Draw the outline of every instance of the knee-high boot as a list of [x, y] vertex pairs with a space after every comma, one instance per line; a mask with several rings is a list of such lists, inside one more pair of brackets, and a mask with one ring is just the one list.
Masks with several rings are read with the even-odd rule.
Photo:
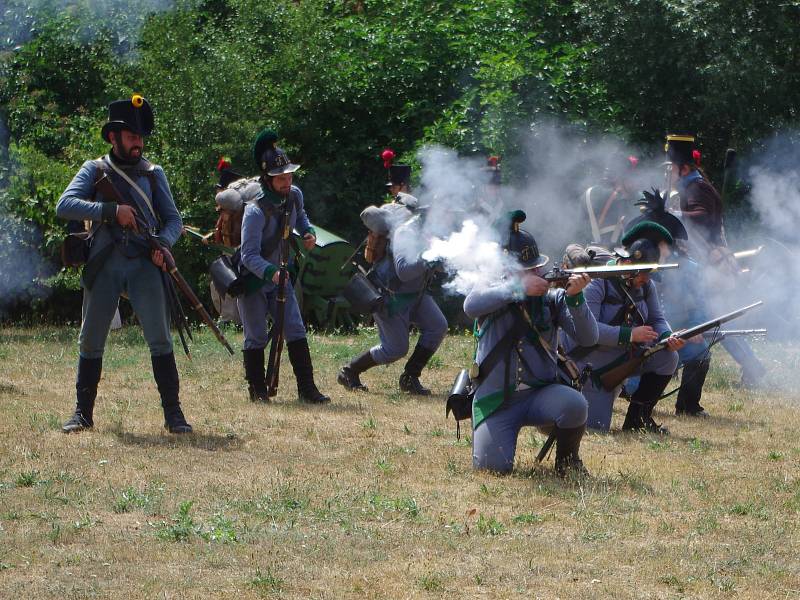
[[102, 370], [102, 358], [96, 358], [92, 359], [79, 357], [78, 367], [76, 379], [76, 407], [72, 416], [62, 426], [62, 431], [66, 433], [77, 432], [93, 427], [93, 410], [96, 398], [98, 386]]
[[360, 379], [360, 374], [377, 365], [371, 354], [369, 349], [352, 360], [346, 365], [341, 368], [337, 376], [337, 382], [346, 388], [351, 390], [368, 391], [367, 386], [362, 383]]
[[681, 384], [677, 396], [675, 408], [677, 415], [708, 416], [704, 409], [700, 404], [702, 390], [710, 365], [710, 358], [705, 358], [698, 360], [693, 360], [688, 362], [684, 365], [681, 380]]
[[430, 350], [417, 344], [411, 356], [408, 360], [400, 377], [399, 382], [400, 390], [415, 395], [421, 395], [425, 396], [431, 394], [431, 390], [423, 386], [419, 380], [422, 370], [435, 352], [435, 350]]
[[179, 377], [173, 352], [162, 356], [151, 356], [153, 374], [160, 396], [165, 419], [164, 427], [171, 433], [176, 434], [192, 433], [192, 428], [183, 415], [179, 400]]
[[581, 440], [585, 432], [586, 427], [585, 424], [578, 427], [563, 429], [556, 427], [556, 449], [555, 468], [556, 472], [559, 476], [564, 477], [571, 473], [583, 476], [588, 475], [588, 471], [585, 468], [579, 456], [579, 451]]
[[299, 400], [303, 402], [318, 404], [330, 402], [330, 398], [319, 391], [315, 383], [309, 347], [306, 337], [286, 344], [290, 360], [296, 377]]
[[639, 387], [632, 395], [622, 430], [645, 430], [666, 435], [670, 432], [656, 423], [651, 416], [654, 408], [672, 377], [671, 375], [659, 375], [655, 373], [646, 373], [641, 376]]
[[245, 372], [245, 377], [248, 383], [249, 396], [251, 401], [256, 402], [268, 403], [270, 401], [266, 387], [265, 372], [265, 352], [263, 348], [255, 349], [243, 350], [243, 360]]

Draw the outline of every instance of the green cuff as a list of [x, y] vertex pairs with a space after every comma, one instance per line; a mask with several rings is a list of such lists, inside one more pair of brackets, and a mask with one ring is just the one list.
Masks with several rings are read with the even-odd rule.
[[280, 269], [274, 265], [270, 265], [265, 268], [262, 278], [266, 281], [271, 281], [275, 273]]
[[314, 227], [309, 227], [303, 234], [304, 236], [309, 233], [313, 235], [316, 239], [317, 236]]
[[666, 331], [660, 335], [657, 341], [660, 342], [666, 339], [672, 335], [672, 332], [670, 331]]
[[630, 344], [632, 331], [632, 328], [624, 326], [621, 326], [620, 328], [618, 340], [618, 345], [625, 345]]
[[572, 296], [568, 295], [566, 297], [566, 303], [568, 307], [578, 307], [585, 303], [585, 299], [584, 295], [581, 290], [579, 293]]
[[104, 223], [109, 224], [116, 222], [117, 202], [106, 202], [102, 204], [101, 215], [101, 219]]

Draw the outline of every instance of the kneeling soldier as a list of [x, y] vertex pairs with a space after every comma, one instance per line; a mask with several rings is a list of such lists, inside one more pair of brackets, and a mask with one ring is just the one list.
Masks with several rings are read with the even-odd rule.
[[[59, 200], [56, 210], [58, 218], [73, 220], [89, 220], [93, 222], [90, 253], [82, 275], [83, 295], [83, 319], [80, 335], [80, 351], [76, 384], [77, 404], [74, 414], [63, 426], [63, 432], [73, 432], [93, 427], [93, 410], [100, 378], [105, 343], [121, 294], [125, 292], [140, 322], [150, 350], [153, 373], [161, 398], [166, 428], [172, 433], [187, 433], [193, 431], [183, 415], [179, 402], [179, 380], [173, 350], [163, 276], [164, 258], [160, 250], [151, 250], [148, 241], [138, 233], [143, 223], [167, 246], [172, 246], [182, 234], [182, 223], [162, 168], [149, 162], [142, 155], [144, 138], [153, 130], [153, 114], [148, 102], [137, 94], [131, 99], [113, 102], [109, 107], [109, 119], [102, 129], [102, 138], [113, 146], [106, 157], [84, 163]], [[102, 175], [108, 176], [118, 191], [132, 201], [133, 205], [117, 204], [94, 189]]]
[[[274, 320], [277, 312], [281, 236], [283, 232], [282, 216], [288, 202], [289, 230], [296, 228], [303, 237], [302, 243], [307, 250], [313, 248], [316, 242], [315, 232], [305, 211], [302, 190], [292, 184], [293, 174], [301, 165], [292, 164], [284, 151], [276, 146], [277, 136], [273, 131], [263, 130], [254, 142], [254, 158], [261, 171], [261, 190], [254, 201], [245, 205], [242, 227], [241, 262], [248, 273], [245, 294], [238, 298], [238, 307], [244, 330], [244, 368], [252, 401], [269, 402], [265, 370], [265, 348], [269, 339], [267, 328], [267, 314], [271, 314]], [[296, 377], [299, 401], [313, 403], [326, 403], [331, 399], [319, 391], [314, 382], [313, 369], [305, 329], [291, 282], [286, 279], [283, 331], [290, 360]]]
[[[677, 368], [679, 350], [685, 345], [685, 341], [671, 336], [672, 331], [664, 316], [657, 289], [647, 271], [625, 280], [611, 279], [594, 279], [586, 289], [586, 301], [598, 324], [599, 332], [599, 343], [592, 348], [575, 348], [568, 353], [581, 367], [591, 363], [594, 375], [591, 382], [583, 391], [589, 405], [588, 427], [602, 431], [610, 430], [613, 403], [620, 390], [606, 391], [599, 382], [599, 376], [627, 359], [638, 345], [646, 346], [666, 339], [668, 349], [655, 354], [642, 365], [639, 387], [632, 395], [622, 430], [645, 430], [665, 434], [669, 432], [653, 420], [652, 411]], [[658, 263], [660, 258], [659, 247], [649, 239], [636, 239], [626, 249], [627, 257], [619, 259], [620, 264]], [[672, 243], [671, 235], [661, 226], [661, 233]]]
[[560, 327], [582, 345], [591, 346], [597, 342], [597, 325], [585, 302], [582, 291], [589, 281], [588, 275], [573, 275], [565, 290], [552, 288], [540, 275], [549, 258], [540, 254], [534, 238], [518, 226], [526, 217], [521, 210], [512, 214], [512, 229], [506, 250], [518, 259], [518, 271], [509, 274], [502, 284], [472, 291], [465, 299], [464, 310], [469, 317], [476, 319], [478, 343], [476, 361], [479, 368], [473, 404], [473, 467], [506, 473], [513, 469], [518, 433], [523, 426], [556, 427], [556, 470], [563, 476], [570, 470], [586, 473], [578, 454], [585, 429], [588, 403], [578, 390], [563, 384], [558, 372], [556, 350]]

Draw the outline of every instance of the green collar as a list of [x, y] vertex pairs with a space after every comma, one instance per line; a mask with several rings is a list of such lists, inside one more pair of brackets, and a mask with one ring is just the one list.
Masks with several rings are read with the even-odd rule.
[[278, 206], [284, 202], [285, 198], [275, 193], [263, 184], [261, 186], [262, 194], [262, 198], [265, 202], [274, 206]]

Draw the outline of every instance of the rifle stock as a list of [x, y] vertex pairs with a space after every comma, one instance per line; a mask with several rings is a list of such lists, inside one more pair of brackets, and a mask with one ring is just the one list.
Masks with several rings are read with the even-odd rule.
[[605, 372], [599, 377], [602, 387], [607, 391], [612, 391], [621, 384], [629, 377], [638, 372], [646, 357], [642, 354], [631, 358], [625, 362]]

